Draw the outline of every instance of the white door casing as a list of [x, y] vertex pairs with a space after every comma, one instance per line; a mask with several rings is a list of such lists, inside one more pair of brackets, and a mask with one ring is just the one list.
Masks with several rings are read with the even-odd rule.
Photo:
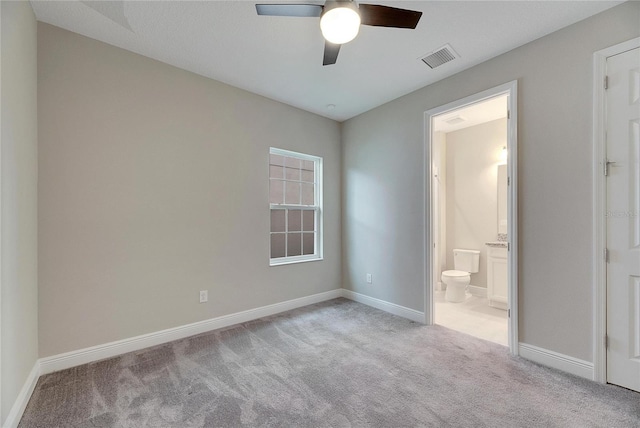
[[434, 217], [432, 200], [433, 176], [432, 151], [433, 140], [432, 119], [436, 116], [499, 96], [507, 95], [508, 122], [507, 127], [507, 154], [508, 200], [507, 206], [508, 228], [508, 340], [510, 352], [514, 355], [519, 355], [518, 324], [518, 190], [518, 180], [517, 165], [518, 153], [517, 134], [518, 114], [517, 110], [518, 102], [518, 85], [516, 80], [452, 102], [424, 112], [425, 143], [424, 148], [424, 185], [423, 189], [424, 203], [424, 236], [423, 247], [426, 258], [424, 268], [425, 312], [425, 318], [424, 323], [430, 325], [434, 323], [434, 289], [432, 285], [434, 264]]
[[606, 71], [607, 76], [606, 105], [606, 157], [605, 162], [606, 184], [606, 243], [608, 252], [607, 277], [607, 330], [608, 344], [606, 358], [607, 381], [640, 392], [640, 47], [607, 58]]

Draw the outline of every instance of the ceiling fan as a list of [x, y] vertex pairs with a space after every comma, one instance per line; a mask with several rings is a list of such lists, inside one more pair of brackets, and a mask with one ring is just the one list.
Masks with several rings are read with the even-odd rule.
[[320, 27], [325, 40], [323, 66], [335, 64], [341, 45], [353, 40], [357, 36], [361, 24], [363, 25], [415, 29], [421, 17], [422, 12], [380, 5], [368, 4], [359, 4], [354, 0], [327, 0], [324, 5], [308, 4], [256, 4], [257, 15], [301, 17], [320, 17]]

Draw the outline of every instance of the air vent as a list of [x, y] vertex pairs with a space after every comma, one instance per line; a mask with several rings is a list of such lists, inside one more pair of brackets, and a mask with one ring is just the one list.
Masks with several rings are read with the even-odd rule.
[[443, 64], [451, 61], [458, 57], [455, 51], [448, 44], [433, 52], [428, 54], [424, 57], [420, 59], [432, 69], [433, 69]]

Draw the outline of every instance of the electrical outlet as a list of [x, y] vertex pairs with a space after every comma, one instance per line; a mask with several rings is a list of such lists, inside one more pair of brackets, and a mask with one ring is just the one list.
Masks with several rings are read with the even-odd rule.
[[368, 284], [372, 284], [372, 274], [368, 273], [366, 275], [366, 281]]
[[200, 303], [204, 303], [208, 301], [208, 291], [206, 290], [201, 290], [199, 293], [199, 301]]

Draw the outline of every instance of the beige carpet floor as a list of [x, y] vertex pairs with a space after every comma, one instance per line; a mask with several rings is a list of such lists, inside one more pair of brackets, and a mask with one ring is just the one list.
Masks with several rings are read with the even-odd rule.
[[540, 366], [510, 355], [505, 347], [437, 326], [424, 326], [345, 299], [338, 299], [200, 335], [141, 351], [47, 375], [41, 377], [19, 427], [395, 427], [640, 427], [640, 394], [610, 385], [602, 385]]

